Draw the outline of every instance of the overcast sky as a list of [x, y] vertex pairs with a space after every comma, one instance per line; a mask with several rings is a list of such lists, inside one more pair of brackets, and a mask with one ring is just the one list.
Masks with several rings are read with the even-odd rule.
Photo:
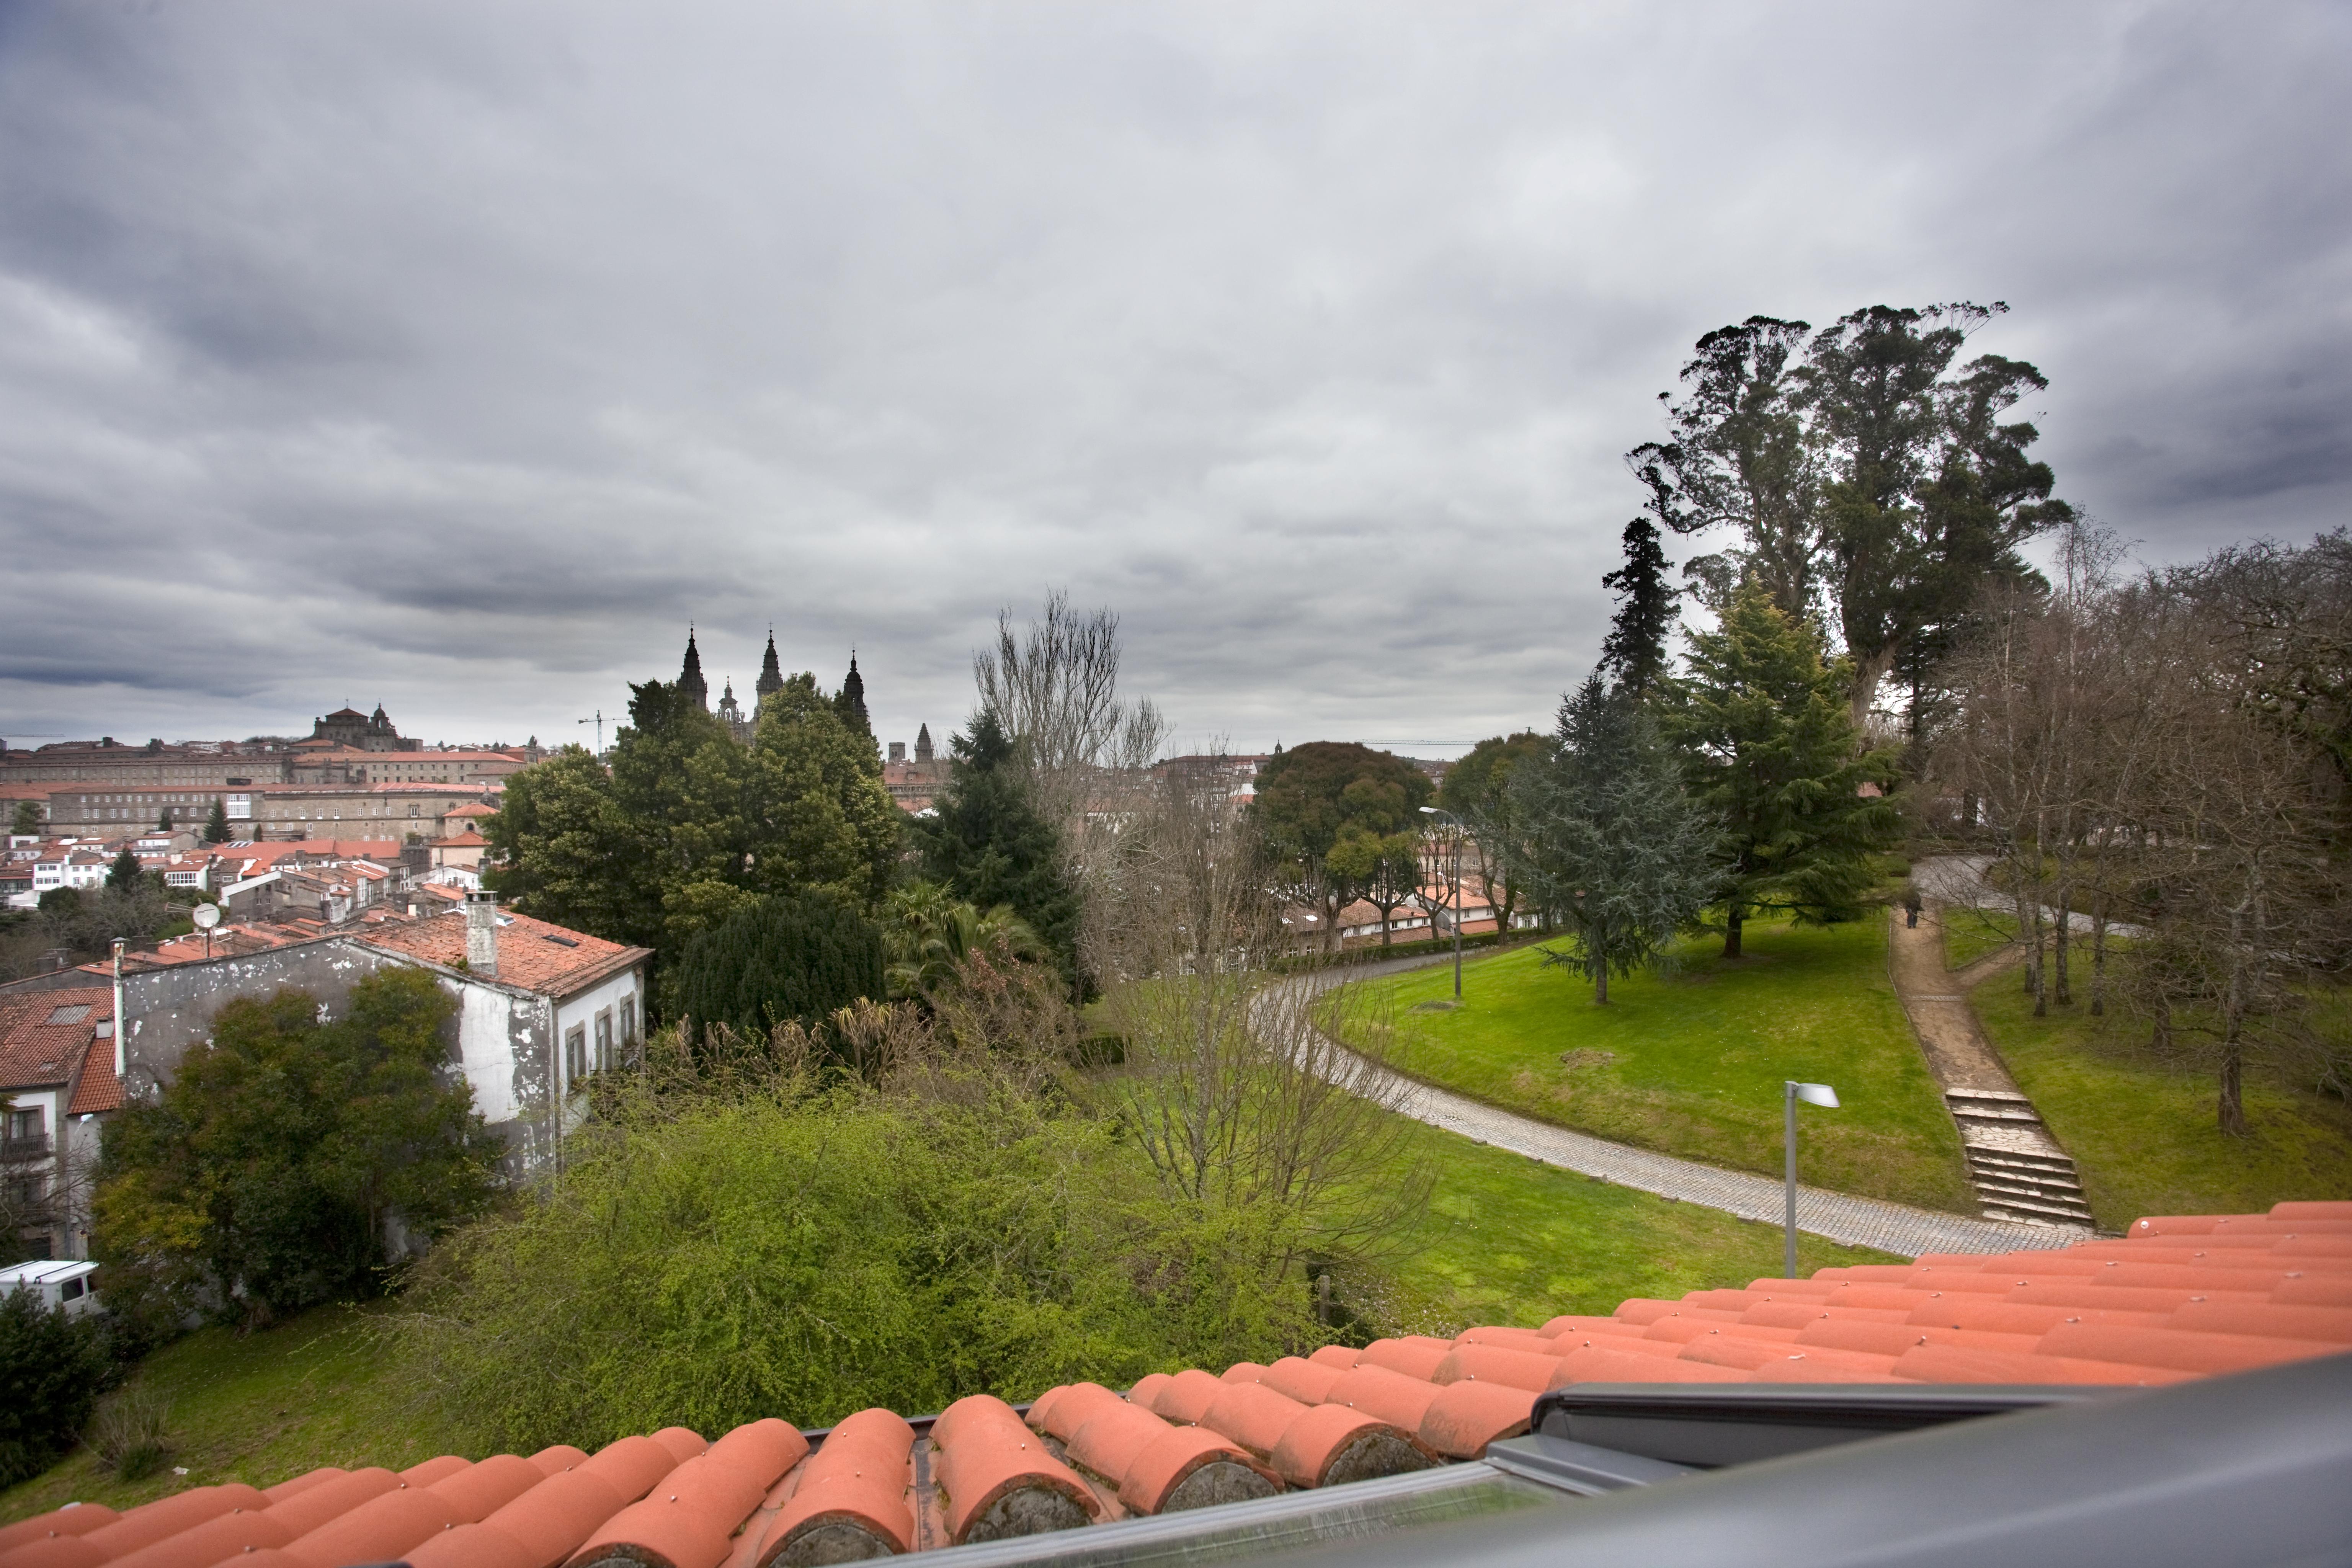
[[626, 680], [673, 677], [690, 618], [710, 678], [747, 692], [771, 621], [786, 664], [837, 682], [855, 645], [882, 739], [945, 734], [971, 707], [970, 653], [1004, 605], [1026, 614], [1053, 585], [1125, 617], [1124, 691], [1159, 699], [1187, 744], [1360, 738], [1432, 756], [1547, 717], [1595, 653], [1620, 530], [1639, 501], [1620, 454], [1659, 432], [1655, 402], [1701, 332], [1757, 311], [1824, 322], [1864, 304], [2006, 300], [2013, 309], [1974, 345], [2036, 362], [2053, 384], [2031, 412], [2065, 495], [2163, 561], [2352, 521], [2352, 7], [2330, 5], [1034, 5], [77, 3], [0, 5], [0, 723], [7, 742], [283, 733], [348, 700], [431, 740], [587, 738], [576, 718], [623, 710]]

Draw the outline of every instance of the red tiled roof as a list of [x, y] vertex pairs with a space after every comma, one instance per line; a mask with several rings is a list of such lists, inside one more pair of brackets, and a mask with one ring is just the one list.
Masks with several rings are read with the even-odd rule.
[[477, 832], [471, 829], [434, 841], [437, 846], [443, 847], [487, 847], [488, 841]]
[[105, 1112], [120, 1109], [124, 1101], [113, 1065], [113, 1041], [93, 1039], [87, 1051], [81, 1076], [67, 1110], [68, 1115]]
[[[93, 1040], [98, 1025], [112, 1017], [111, 987], [95, 986], [41, 990], [0, 995], [0, 1089], [16, 1089], [63, 1083], [68, 1080], [78, 1059]], [[59, 1022], [49, 1021], [63, 1013]]]
[[887, 1410], [845, 1418], [815, 1446], [774, 1416], [738, 1427], [713, 1443], [679, 1427], [618, 1440], [592, 1458], [568, 1446], [472, 1463], [447, 1455], [404, 1471], [316, 1469], [260, 1492], [244, 1485], [201, 1486], [121, 1514], [88, 1503], [0, 1529], [0, 1568], [312, 1568], [401, 1558], [415, 1568], [547, 1568], [621, 1560], [675, 1568], [741, 1568], [905, 1552], [1318, 1487], [1480, 1457], [1489, 1443], [1526, 1431], [1538, 1393], [1580, 1382], [2159, 1384], [2340, 1352], [2352, 1343], [2352, 1203], [2285, 1203], [2263, 1215], [2158, 1217], [2137, 1221], [2126, 1239], [1997, 1257], [1938, 1257], [1622, 1304], [1613, 1315], [1558, 1317], [1540, 1328], [1476, 1327], [1449, 1340], [1414, 1336], [1227, 1369], [1149, 1375], [1123, 1396], [1091, 1383], [1050, 1389], [1023, 1416], [993, 1395], [954, 1403], [923, 1432]]
[[[648, 950], [631, 948], [523, 915], [499, 911], [497, 981], [547, 994], [564, 995], [651, 956]], [[466, 927], [463, 909], [426, 916], [412, 924], [356, 933], [354, 938], [376, 948], [398, 952], [447, 967], [456, 967], [466, 956]]]

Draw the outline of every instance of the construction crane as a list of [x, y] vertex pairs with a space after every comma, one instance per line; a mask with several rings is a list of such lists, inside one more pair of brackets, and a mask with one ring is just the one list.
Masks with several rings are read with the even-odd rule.
[[592, 718], [584, 718], [575, 721], [579, 724], [592, 724], [595, 725], [596, 754], [601, 759], [604, 750], [602, 736], [602, 726], [604, 721], [600, 707]]

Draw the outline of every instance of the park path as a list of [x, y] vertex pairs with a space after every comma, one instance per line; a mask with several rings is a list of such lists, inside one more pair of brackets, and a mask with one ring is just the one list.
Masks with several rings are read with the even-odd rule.
[[[1678, 1201], [1698, 1204], [1748, 1219], [1780, 1224], [1785, 1216], [1785, 1189], [1779, 1180], [1624, 1145], [1526, 1117], [1368, 1065], [1335, 1042], [1333, 1047], [1376, 1075], [1401, 1111], [1418, 1121], [1555, 1166]], [[1866, 1247], [1904, 1257], [1935, 1253], [1978, 1254], [2064, 1247], [2083, 1238], [2081, 1231], [1960, 1215], [1801, 1185], [1798, 1194], [1798, 1228], [1844, 1245]], [[1451, 955], [1359, 965], [1278, 983], [1316, 990], [1451, 961]]]
[[1889, 976], [1961, 1138], [1969, 1180], [1987, 1217], [2054, 1227], [2078, 1238], [2095, 1226], [2074, 1163], [2011, 1075], [1982, 1026], [1968, 994], [1973, 985], [2023, 961], [2024, 944], [2011, 943], [1956, 972], [1945, 968], [1943, 921], [1958, 908], [1984, 908], [1976, 867], [1957, 858], [1939, 858], [1914, 866], [1914, 884], [1926, 904], [1914, 927], [1900, 910], [1889, 909]]

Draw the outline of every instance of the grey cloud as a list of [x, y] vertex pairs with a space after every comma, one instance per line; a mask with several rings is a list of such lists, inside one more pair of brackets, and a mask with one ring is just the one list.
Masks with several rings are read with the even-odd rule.
[[969, 654], [1003, 605], [1025, 614], [1049, 584], [1125, 613], [1129, 687], [1161, 698], [1188, 735], [1255, 745], [1327, 734], [1465, 740], [1545, 720], [1597, 647], [1619, 530], [1639, 500], [1618, 454], [1657, 430], [1654, 400], [1703, 331], [1758, 310], [1823, 321], [1865, 302], [2008, 298], [1982, 346], [2038, 362], [2054, 383], [2035, 411], [2063, 490], [2163, 560], [2334, 523], [2352, 489], [2346, 377], [2347, 14], [2321, 5], [2227, 13], [2178, 5], [1977, 5], [1914, 16], [1863, 6], [1055, 8], [363, 5], [310, 10], [200, 0], [192, 5], [29, 5], [0, 12], [0, 541], [15, 590], [0, 628], [0, 733], [278, 730], [362, 692], [428, 735], [549, 739], [675, 663], [690, 617], [712, 673], [749, 683], [772, 618], [787, 664], [836, 681], [855, 645], [885, 737], [945, 732], [970, 707]]

